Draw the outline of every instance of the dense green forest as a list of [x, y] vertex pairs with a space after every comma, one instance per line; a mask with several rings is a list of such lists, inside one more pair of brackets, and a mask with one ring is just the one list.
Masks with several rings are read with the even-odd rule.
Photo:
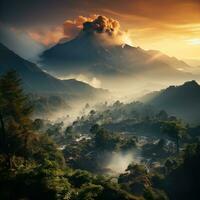
[[[199, 141], [200, 127], [191, 127], [175, 117], [169, 115], [164, 111], [155, 110], [138, 102], [130, 104], [123, 104], [118, 101], [112, 105], [102, 104], [99, 109], [93, 110], [74, 121], [71, 125], [65, 126], [63, 122], [54, 123], [46, 120], [32, 118], [34, 107], [33, 100], [22, 90], [21, 81], [15, 71], [11, 71], [0, 77], [0, 199], [4, 200], [27, 199], [46, 199], [95, 200], [173, 200], [196, 200], [200, 198], [199, 192], [200, 178], [200, 146]], [[132, 159], [124, 171], [113, 170], [107, 166], [105, 160], [119, 154], [125, 157], [133, 152], [138, 155], [138, 160]]]

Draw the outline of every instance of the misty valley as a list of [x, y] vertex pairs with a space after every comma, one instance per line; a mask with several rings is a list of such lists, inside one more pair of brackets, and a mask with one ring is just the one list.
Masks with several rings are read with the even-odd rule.
[[[199, 68], [177, 58], [169, 56], [157, 50], [144, 50], [127, 42], [126, 31], [122, 31], [118, 21], [102, 15], [94, 15], [92, 18], [81, 17], [73, 21], [65, 21], [63, 30], [65, 35], [52, 45], [48, 46], [34, 58], [28, 59], [10, 47], [10, 43], [4, 42], [0, 43], [0, 200], [34, 200], [38, 199], [57, 200], [200, 200], [199, 188], [200, 184], [200, 101]], [[72, 38], [68, 39], [68, 27], [75, 26], [78, 31]]]

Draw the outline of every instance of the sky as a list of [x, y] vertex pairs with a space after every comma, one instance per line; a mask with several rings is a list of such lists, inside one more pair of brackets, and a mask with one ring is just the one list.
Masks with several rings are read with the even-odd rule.
[[[0, 41], [6, 44], [12, 49], [17, 51], [25, 57], [31, 57], [31, 55], [35, 55], [39, 52], [63, 39], [68, 40], [76, 36], [82, 27], [83, 22], [92, 20], [98, 15], [103, 15], [109, 18], [113, 18], [120, 26], [120, 30], [126, 33], [126, 42], [134, 46], [139, 46], [145, 49], [152, 49], [159, 50], [169, 55], [182, 59], [200, 59], [200, 0], [114, 0], [55, 0], [0, 0]], [[28, 51], [23, 49], [30, 49]]]

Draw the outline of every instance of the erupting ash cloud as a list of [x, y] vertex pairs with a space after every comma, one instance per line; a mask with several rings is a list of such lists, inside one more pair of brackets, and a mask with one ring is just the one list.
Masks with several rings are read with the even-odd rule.
[[34, 30], [28, 30], [27, 32], [30, 37], [34, 40], [46, 46], [50, 46], [55, 44], [59, 42], [61, 43], [72, 39], [72, 38], [76, 37], [83, 28], [83, 23], [92, 21], [98, 16], [96, 15], [92, 15], [88, 17], [80, 16], [79, 15], [76, 19], [72, 20], [67, 20], [61, 25], [54, 27], [48, 28], [50, 29], [45, 28], [41, 28]]
[[97, 33], [97, 34], [102, 41], [109, 45], [121, 45], [127, 43], [127, 40], [128, 36], [127, 32], [121, 30], [120, 28], [120, 24], [118, 21], [111, 18], [107, 18], [106, 16], [100, 16], [102, 15], [98, 16], [92, 21], [87, 21], [83, 23], [83, 27], [82, 31], [85, 32]]
[[63, 38], [61, 38], [60, 42], [67, 40], [69, 40], [73, 38], [79, 34], [79, 33], [83, 28], [83, 24], [87, 22], [91, 22], [97, 18], [97, 15], [92, 15], [88, 17], [80, 16], [79, 16], [74, 20], [66, 20], [63, 24], [63, 34], [64, 34]]
[[94, 31], [100, 33], [107, 33], [109, 35], [115, 35], [120, 34], [120, 26], [119, 22], [111, 18], [108, 18], [104, 16], [98, 16], [97, 18], [92, 21], [87, 21], [84, 23], [83, 24], [83, 31]]
[[89, 17], [79, 16], [75, 19], [73, 20], [68, 20], [64, 21], [63, 25], [55, 27], [50, 30], [43, 30], [29, 31], [28, 33], [30, 37], [38, 42], [39, 42], [47, 46], [52, 45], [58, 42], [61, 43], [71, 40], [79, 34], [86, 32], [90, 32], [97, 33], [102, 40], [109, 44], [119, 44], [130, 43], [129, 37], [127, 32], [121, 30], [119, 21], [109, 18], [105, 16], [99, 15], [93, 14], [95, 15], [90, 15]]

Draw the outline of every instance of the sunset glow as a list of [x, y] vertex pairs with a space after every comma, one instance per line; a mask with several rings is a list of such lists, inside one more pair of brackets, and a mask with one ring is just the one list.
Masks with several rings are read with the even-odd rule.
[[187, 40], [188, 43], [192, 45], [200, 45], [200, 38], [194, 38], [196, 39], [191, 39]]
[[[90, 20], [94, 19], [96, 15], [103, 15], [117, 20], [120, 24], [120, 29], [128, 33], [124, 38], [124, 41], [128, 44], [134, 46], [139, 46], [145, 49], [154, 49], [159, 50], [171, 56], [177, 57], [181, 59], [200, 58], [200, 38], [200, 4], [199, 0], [168, 0], [161, 2], [157, 0], [149, 1], [142, 0], [138, 1], [123, 0], [115, 1], [90, 1], [86, 0], [81, 2], [77, 1], [69, 1], [50, 4], [44, 4], [47, 9], [41, 9], [40, 5], [30, 3], [20, 8], [19, 4], [16, 4], [19, 8], [12, 12], [6, 17], [9, 12], [2, 10], [1, 14], [5, 16], [0, 22], [11, 27], [13, 29], [23, 31], [33, 40], [46, 46], [53, 45], [59, 41], [64, 36], [65, 40], [71, 40], [80, 30], [84, 21]], [[33, 6], [38, 6], [37, 12], [30, 9]], [[26, 16], [27, 11], [28, 12], [31, 17]], [[11, 16], [17, 16], [17, 18]]]

